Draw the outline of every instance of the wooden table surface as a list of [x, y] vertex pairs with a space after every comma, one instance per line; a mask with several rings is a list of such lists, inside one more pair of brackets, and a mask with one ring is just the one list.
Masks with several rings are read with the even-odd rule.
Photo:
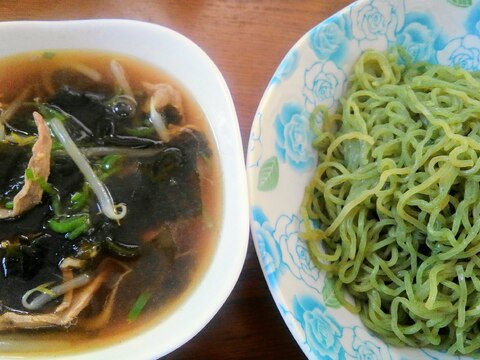
[[[67, 0], [0, 0], [0, 20], [47, 20], [101, 18], [125, 18], [146, 21], [166, 26], [185, 35], [202, 47], [218, 66], [230, 88], [238, 115], [243, 142], [246, 150], [251, 125], [255, 112], [264, 90], [280, 61], [292, 45], [308, 30], [353, 1], [349, 0], [202, 0], [187, 1], [177, 0]], [[211, 322], [192, 340], [166, 357], [171, 360], [186, 359], [303, 359], [304, 355], [289, 332], [278, 311], [269, 292], [256, 256], [251, 237], [247, 257], [239, 280], [228, 300]]]

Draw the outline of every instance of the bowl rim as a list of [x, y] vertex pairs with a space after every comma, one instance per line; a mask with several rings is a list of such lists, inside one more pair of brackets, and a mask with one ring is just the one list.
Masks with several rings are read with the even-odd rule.
[[[119, 343], [109, 344], [105, 347], [96, 347], [85, 352], [62, 353], [55, 355], [55, 359], [102, 359], [115, 356], [121, 359], [128, 359], [133, 354], [138, 358], [156, 358], [166, 355], [186, 343], [206, 326], [224, 304], [238, 280], [245, 261], [249, 239], [248, 190], [243, 149], [238, 119], [233, 100], [227, 84], [221, 72], [214, 62], [200, 47], [187, 37], [168, 27], [148, 22], [125, 19], [83, 19], [79, 20], [25, 20], [0, 22], [0, 39], [7, 33], [23, 34], [33, 38], [44, 33], [56, 34], [60, 31], [96, 31], [88, 36], [100, 36], [111, 30], [123, 32], [144, 32], [175, 43], [184, 51], [188, 50], [201, 64], [209, 75], [216, 92], [221, 96], [221, 113], [225, 118], [221, 124], [213, 123], [206, 113], [218, 149], [223, 191], [222, 217], [219, 238], [208, 265], [198, 282], [185, 298], [158, 324], [149, 326], [128, 336]], [[176, 320], [180, 321], [181, 334], [170, 332], [171, 337], [166, 345], [156, 335], [160, 329], [170, 325]], [[196, 308], [195, 301], [204, 301], [205, 308], [196, 312], [194, 316], [187, 319], [186, 314]], [[57, 49], [90, 49], [90, 47], [76, 46], [73, 41], [71, 46], [55, 47]], [[20, 354], [0, 354], [0, 359], [18, 358]], [[35, 45], [30, 51], [53, 49], [52, 47]], [[226, 131], [228, 139], [228, 148], [224, 148], [227, 141], [219, 136], [222, 131]], [[132, 53], [126, 53], [119, 50], [113, 52], [132, 57]], [[53, 354], [46, 354], [35, 358], [51, 358]], [[13, 54], [25, 52], [23, 45], [20, 50], [10, 52]], [[179, 81], [188, 91], [192, 92], [188, 85]], [[183, 325], [186, 319], [190, 324], [187, 330]], [[148, 58], [137, 56], [140, 60], [150, 62]], [[225, 161], [225, 157], [229, 158], [229, 165]], [[206, 112], [202, 105], [199, 100], [200, 107]]]
[[[270, 80], [265, 89], [255, 112], [252, 128], [249, 139], [252, 138], [254, 127], [259, 120], [258, 116], [271, 100], [275, 93], [275, 86], [274, 81], [275, 77], [279, 71], [281, 62], [287, 57], [290, 52], [295, 51], [302, 48], [308, 40], [309, 36], [313, 29], [324, 23], [332, 20], [339, 16], [347, 13], [350, 9], [350, 7], [365, 0], [354, 0], [353, 2], [342, 8], [314, 25], [309, 29], [303, 33], [287, 51], [276, 68]], [[291, 323], [282, 310], [282, 304], [286, 304], [285, 295], [282, 291], [274, 291], [273, 283], [268, 280], [267, 270], [264, 263], [261, 258], [261, 250], [252, 228], [251, 233], [257, 257], [261, 266], [262, 272], [269, 289], [270, 294], [285, 325], [292, 336], [306, 357], [311, 355], [307, 344], [301, 336], [299, 332], [298, 324]], [[247, 167], [247, 179], [249, 187], [249, 192], [250, 224], [254, 224], [253, 211], [256, 198], [254, 193], [251, 189], [256, 187], [254, 185], [256, 180], [252, 170]], [[250, 159], [254, 156], [253, 152], [248, 152], [246, 163], [250, 164]]]

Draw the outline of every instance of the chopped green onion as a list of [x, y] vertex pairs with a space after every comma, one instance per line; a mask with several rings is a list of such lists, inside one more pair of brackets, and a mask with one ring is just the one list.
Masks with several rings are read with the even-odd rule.
[[52, 200], [51, 206], [53, 210], [55, 215], [60, 215], [61, 211], [60, 201], [60, 197], [58, 193], [50, 195]]
[[31, 168], [27, 168], [25, 172], [25, 178], [32, 181], [37, 183], [41, 188], [44, 191], [51, 196], [52, 200], [52, 208], [54, 212], [57, 216], [61, 214], [60, 201], [60, 196], [57, 189], [56, 189], [41, 176], [37, 176]]
[[12, 210], [14, 206], [13, 203], [13, 201], [10, 201], [5, 204], [5, 208], [8, 210]]
[[27, 179], [37, 183], [42, 189], [44, 191], [50, 195], [53, 195], [57, 193], [57, 192], [50, 183], [49, 183], [41, 176], [36, 175], [32, 169], [31, 168], [27, 168], [25, 172], [25, 175]]
[[86, 222], [79, 226], [75, 229], [67, 234], [67, 238], [71, 240], [73, 240], [88, 230], [90, 226], [89, 221], [88, 223]]
[[52, 141], [52, 146], [51, 151], [54, 152], [52, 151], [62, 150], [64, 149], [62, 144], [59, 142], [55, 140]]
[[75, 216], [74, 214], [74, 216], [64, 219], [60, 219], [58, 220], [52, 219], [48, 221], [48, 226], [49, 224], [50, 229], [58, 233], [67, 233], [75, 229], [79, 226], [83, 224], [87, 220], [85, 215]]
[[131, 322], [135, 321], [143, 310], [149, 300], [151, 295], [147, 292], [142, 292], [136, 300], [132, 308], [129, 313], [128, 317], [128, 321]]
[[78, 211], [82, 209], [87, 205], [89, 198], [89, 194], [90, 192], [89, 187], [87, 183], [84, 183], [83, 187], [81, 192], [76, 192], [72, 195], [70, 200], [72, 204], [71, 209], [74, 211]]
[[71, 197], [71, 201], [74, 203], [78, 203], [80, 201], [84, 198], [84, 194], [79, 192], [75, 192]]
[[125, 244], [114, 242], [111, 238], [107, 236], [105, 239], [105, 242], [107, 246], [108, 250], [121, 257], [131, 258], [137, 256], [139, 253], [139, 246], [137, 245]]
[[25, 175], [28, 180], [36, 181], [35, 180], [35, 175], [32, 169], [31, 168], [27, 168], [25, 172]]
[[44, 59], [48, 59], [48, 60], [52, 59], [55, 55], [55, 52], [48, 51], [44, 51], [46, 52], [43, 52], [42, 56]]
[[15, 133], [11, 133], [11, 135], [6, 136], [6, 140], [20, 146], [24, 146], [29, 145], [35, 143], [35, 142], [37, 138], [34, 136], [21, 136]]
[[45, 119], [47, 121], [52, 120], [50, 119], [56, 118], [63, 122], [66, 120], [66, 116], [60, 111], [48, 105], [44, 104], [41, 104], [37, 107], [39, 107], [39, 111]]
[[117, 163], [122, 157], [121, 155], [113, 154], [115, 155], [110, 155], [106, 156], [102, 159], [101, 166], [102, 170], [107, 171], [111, 171]]
[[85, 193], [83, 192], [75, 192], [71, 197], [71, 205], [72, 203], [71, 209], [74, 210], [79, 210], [83, 208], [87, 201], [87, 197]]
[[147, 127], [141, 126], [143, 127], [133, 128], [125, 128], [126, 133], [131, 136], [144, 137], [151, 135], [155, 132], [155, 128], [153, 127]]
[[110, 176], [117, 172], [120, 168], [120, 164], [121, 160], [123, 157], [120, 155], [116, 154], [112, 154], [104, 157], [100, 162], [98, 166], [99, 166], [101, 172], [97, 176], [103, 181]]
[[61, 219], [57, 219], [53, 218], [48, 221], [48, 225], [50, 229], [58, 233], [67, 234], [67, 237], [72, 240], [74, 239], [83, 233], [89, 228], [90, 224], [90, 220], [88, 214], [81, 214], [79, 215], [73, 215], [67, 218]]

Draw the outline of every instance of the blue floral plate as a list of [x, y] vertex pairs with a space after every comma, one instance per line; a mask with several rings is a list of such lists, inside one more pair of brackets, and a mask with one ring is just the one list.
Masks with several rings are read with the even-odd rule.
[[310, 359], [403, 359], [449, 359], [458, 358], [427, 349], [397, 348], [388, 345], [368, 332], [359, 319], [340, 306], [333, 293], [331, 284], [311, 261], [304, 243], [298, 236], [301, 225], [299, 209], [305, 187], [312, 175], [316, 164], [316, 155], [311, 145], [313, 136], [309, 129], [308, 119], [311, 111], [320, 103], [334, 110], [345, 89], [352, 65], [365, 49], [385, 50], [392, 45], [401, 44], [415, 60], [426, 60], [430, 62], [461, 66], [469, 70], [480, 70], [480, 0], [359, 0], [312, 29], [297, 42], [281, 63], [268, 86], [256, 113], [250, 136], [247, 162], [249, 182], [252, 232], [258, 256], [266, 279], [274, 299], [285, 321], [301, 348]]

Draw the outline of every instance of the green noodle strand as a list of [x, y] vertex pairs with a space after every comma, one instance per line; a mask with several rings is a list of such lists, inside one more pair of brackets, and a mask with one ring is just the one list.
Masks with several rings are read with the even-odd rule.
[[305, 194], [301, 209], [304, 225], [303, 237], [315, 265], [328, 273], [334, 283], [334, 292], [342, 305], [359, 316], [369, 329], [391, 344], [434, 348], [456, 354], [480, 355], [480, 75], [457, 68], [424, 63], [412, 63], [401, 48], [387, 53], [372, 51], [365, 52], [354, 66], [348, 90], [337, 113], [329, 114], [326, 109], [319, 107], [312, 112], [310, 123], [315, 137], [313, 144], [319, 154], [318, 166]]

